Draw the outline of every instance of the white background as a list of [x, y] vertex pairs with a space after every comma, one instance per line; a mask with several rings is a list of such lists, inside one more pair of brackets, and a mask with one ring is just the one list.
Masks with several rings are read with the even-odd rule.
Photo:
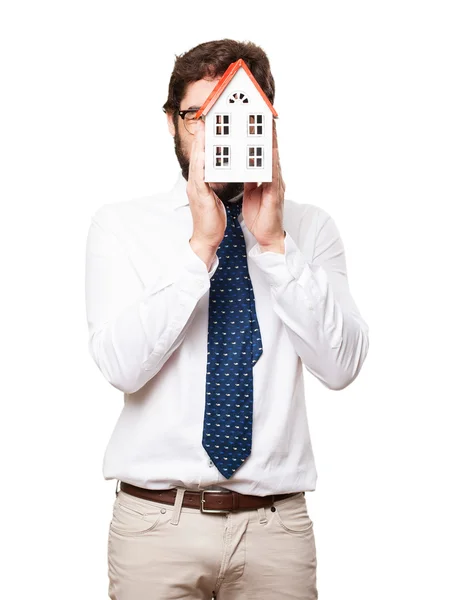
[[106, 382], [88, 354], [84, 294], [85, 243], [91, 215], [101, 205], [169, 189], [180, 170], [162, 110], [175, 57], [202, 42], [226, 37], [258, 43], [268, 54], [275, 80], [280, 158], [289, 199], [319, 205], [334, 217], [345, 245], [351, 292], [370, 329], [370, 351], [358, 379], [344, 391], [330, 391], [306, 372], [308, 414], [318, 474], [317, 490], [306, 495], [315, 528], [320, 600], [448, 599], [448, 363], [447, 230], [449, 122], [447, 3], [431, 1], [321, 2], [175, 2], [57, 1], [24, 2], [8, 0], [0, 8], [1, 103], [0, 122], [2, 301], [1, 536], [4, 552], [1, 587], [3, 598], [107, 599], [107, 535], [116, 482], [102, 480], [102, 456], [122, 405], [122, 394]]

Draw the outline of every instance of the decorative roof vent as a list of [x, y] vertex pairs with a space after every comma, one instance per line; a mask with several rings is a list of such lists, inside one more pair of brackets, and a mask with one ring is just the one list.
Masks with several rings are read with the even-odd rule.
[[233, 93], [228, 97], [228, 103], [232, 104], [237, 103], [243, 104], [243, 103], [247, 104], [249, 102], [248, 98], [244, 92], [240, 91], [237, 91]]

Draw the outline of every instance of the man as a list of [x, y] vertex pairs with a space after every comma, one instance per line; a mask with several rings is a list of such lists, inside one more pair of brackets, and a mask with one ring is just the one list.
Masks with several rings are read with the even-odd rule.
[[286, 200], [274, 126], [272, 183], [204, 183], [204, 122], [191, 120], [191, 112], [201, 106], [229, 64], [242, 57], [272, 103], [274, 99], [274, 82], [265, 52], [255, 44], [223, 40], [203, 43], [177, 58], [164, 108], [182, 173], [171, 191], [136, 200], [104, 205], [94, 214], [87, 241], [86, 298], [90, 353], [106, 379], [124, 394], [125, 403], [105, 453], [103, 471], [105, 479], [118, 479], [108, 540], [109, 598], [125, 600], [196, 598], [226, 600], [295, 598], [305, 600], [317, 599], [315, 537], [304, 494], [315, 489], [317, 476], [307, 423], [303, 375], [304, 366], [329, 389], [342, 390], [356, 378], [368, 352], [368, 328], [349, 292], [343, 244], [333, 219], [320, 207]]

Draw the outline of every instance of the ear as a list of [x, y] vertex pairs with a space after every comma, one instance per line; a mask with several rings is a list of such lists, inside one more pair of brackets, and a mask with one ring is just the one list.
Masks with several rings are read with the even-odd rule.
[[169, 113], [168, 110], [166, 114], [167, 120], [168, 128], [171, 135], [173, 138], [175, 135], [175, 128], [173, 120], [173, 113]]

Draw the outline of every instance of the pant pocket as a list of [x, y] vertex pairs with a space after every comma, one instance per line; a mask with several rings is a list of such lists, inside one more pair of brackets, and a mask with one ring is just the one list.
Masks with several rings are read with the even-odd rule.
[[110, 530], [124, 536], [135, 536], [144, 535], [154, 530], [164, 522], [168, 521], [167, 509], [133, 496], [120, 492], [116, 498], [113, 507], [112, 518], [110, 524]]
[[287, 499], [282, 500], [274, 504], [276, 510], [274, 513], [274, 518], [279, 526], [284, 530], [291, 534], [298, 535], [304, 535], [311, 531], [313, 527], [313, 522], [310, 518], [308, 513], [307, 506], [304, 494], [302, 492]]

